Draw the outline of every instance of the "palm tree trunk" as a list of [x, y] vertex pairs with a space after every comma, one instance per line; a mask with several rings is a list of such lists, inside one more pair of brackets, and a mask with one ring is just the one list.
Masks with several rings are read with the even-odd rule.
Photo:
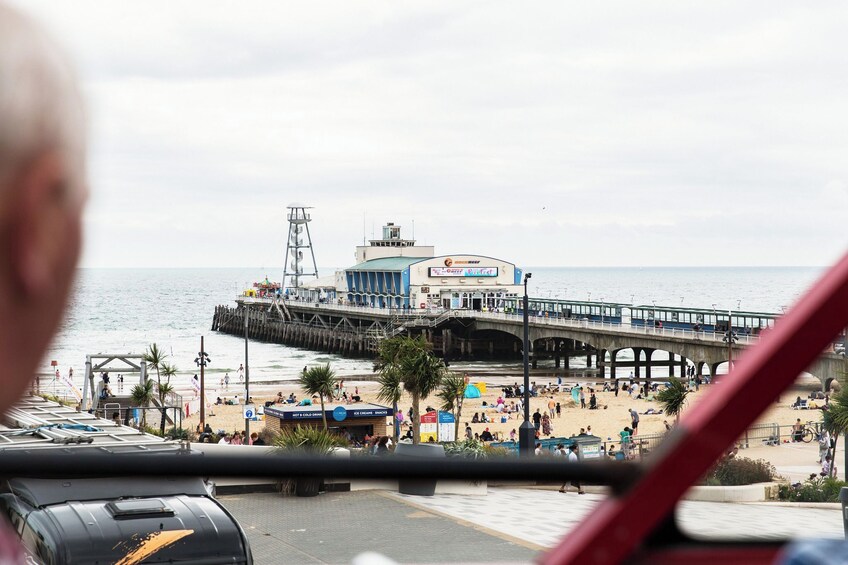
[[413, 444], [418, 445], [420, 442], [420, 427], [419, 404], [419, 395], [417, 392], [413, 392], [412, 395], [413, 423], [412, 421], [413, 431]]
[[462, 406], [462, 397], [460, 396], [456, 401], [455, 427], [455, 436], [454, 440], [459, 442], [459, 435], [460, 425]]
[[319, 394], [319, 396], [321, 407], [321, 412], [324, 430], [326, 431], [328, 430], [328, 426], [324, 405], [324, 401], [323, 394]]
[[160, 433], [164, 436], [165, 432], [166, 422], [166, 414], [165, 401], [162, 395], [160, 393], [160, 408], [161, 412], [160, 427]]
[[400, 426], [397, 418], [398, 408], [397, 401], [393, 401], [393, 422], [394, 422], [393, 426], [394, 432], [393, 434], [394, 438], [393, 440], [396, 445], [399, 440], [399, 430]]

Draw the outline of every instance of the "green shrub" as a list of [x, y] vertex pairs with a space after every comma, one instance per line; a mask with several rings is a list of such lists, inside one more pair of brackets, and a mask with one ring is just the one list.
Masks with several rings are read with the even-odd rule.
[[714, 486], [724, 486], [745, 485], [772, 481], [776, 472], [774, 466], [765, 460], [754, 460], [746, 458], [723, 458], [702, 478], [702, 484]]
[[445, 452], [448, 457], [461, 457], [471, 459], [481, 459], [487, 456], [485, 443], [472, 439], [467, 439], [463, 440], [444, 444], [444, 448]]
[[293, 451], [318, 455], [325, 455], [329, 453], [336, 447], [343, 447], [349, 445], [343, 437], [322, 429], [305, 426], [297, 426], [292, 429], [285, 429], [275, 436], [272, 444], [280, 451]]
[[838, 496], [842, 487], [848, 486], [848, 483], [832, 477], [821, 477], [813, 476], [802, 484], [798, 485], [781, 485], [779, 492], [779, 499], [797, 502], [839, 502]]
[[180, 428], [172, 427], [166, 431], [165, 437], [170, 439], [177, 440], [183, 440], [196, 441], [196, 436], [193, 432], [189, 430], [184, 428]]

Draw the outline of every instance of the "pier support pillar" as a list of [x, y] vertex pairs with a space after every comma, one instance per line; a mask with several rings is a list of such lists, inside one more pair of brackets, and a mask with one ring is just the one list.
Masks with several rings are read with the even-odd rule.
[[610, 350], [610, 378], [614, 380], [616, 379], [616, 357], [619, 350]]
[[668, 372], [669, 377], [674, 376], [675, 362], [675, 357], [676, 357], [674, 353], [669, 353], [669, 357]]
[[634, 358], [634, 374], [633, 372], [635, 378], [639, 378], [641, 369], [641, 358], [642, 348], [633, 348]]
[[647, 384], [650, 384], [651, 376], [651, 370], [652, 364], [651, 360], [654, 350], [649, 348], [644, 349], [646, 355], [645, 368], [645, 377]]

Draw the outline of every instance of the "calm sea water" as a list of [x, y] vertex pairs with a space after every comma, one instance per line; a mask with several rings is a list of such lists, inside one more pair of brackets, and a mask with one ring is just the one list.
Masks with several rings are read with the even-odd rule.
[[[50, 360], [57, 360], [63, 373], [71, 365], [80, 384], [86, 353], [140, 353], [153, 341], [168, 353], [183, 375], [179, 381], [184, 382], [197, 371], [193, 361], [199, 349], [201, 335], [205, 335], [205, 347], [212, 360], [208, 369], [217, 380], [228, 370], [233, 376], [236, 369], [244, 360], [244, 343], [241, 338], [210, 332], [213, 309], [218, 304], [230, 304], [244, 288], [268, 275], [274, 280], [274, 271], [259, 269], [81, 269], [67, 320], [44, 361], [44, 373], [50, 372]], [[812, 268], [528, 268], [524, 271], [533, 273], [530, 285], [530, 296], [601, 300], [626, 303], [668, 305], [725, 309], [771, 312], [781, 312], [782, 307], [789, 307], [824, 269]], [[269, 382], [293, 379], [304, 365], [329, 361], [340, 375], [368, 374], [372, 368], [371, 361], [348, 359], [280, 345], [250, 342], [251, 380]], [[333, 269], [323, 269], [322, 275]]]

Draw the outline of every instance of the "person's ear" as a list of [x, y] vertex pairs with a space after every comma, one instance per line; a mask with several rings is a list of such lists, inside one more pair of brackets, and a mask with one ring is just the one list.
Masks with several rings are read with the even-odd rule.
[[9, 214], [10, 270], [13, 283], [22, 298], [31, 298], [55, 290], [62, 277], [70, 276], [65, 267], [75, 264], [79, 245], [79, 219], [73, 205], [69, 203], [67, 176], [62, 160], [56, 152], [49, 152], [41, 155], [29, 163], [15, 180], [17, 186], [13, 191], [12, 207]]

